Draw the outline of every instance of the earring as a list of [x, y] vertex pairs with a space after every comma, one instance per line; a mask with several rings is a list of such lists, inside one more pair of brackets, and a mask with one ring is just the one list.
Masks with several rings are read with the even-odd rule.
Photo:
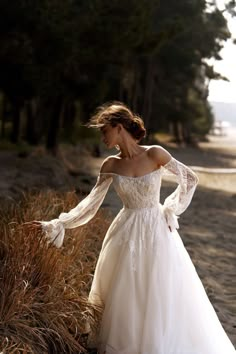
[[114, 146], [116, 147], [115, 148], [118, 150], [120, 150], [120, 148], [118, 144]]

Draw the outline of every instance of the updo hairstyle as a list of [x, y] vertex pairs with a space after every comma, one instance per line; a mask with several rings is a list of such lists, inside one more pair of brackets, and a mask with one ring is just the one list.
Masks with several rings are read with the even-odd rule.
[[135, 114], [124, 104], [115, 100], [114, 102], [110, 102], [98, 107], [94, 114], [87, 125], [89, 127], [101, 128], [103, 126], [109, 124], [113, 127], [117, 126], [118, 123], [122, 124], [124, 128], [128, 131], [135, 140], [139, 142], [143, 138], [146, 136], [146, 131], [143, 120], [139, 116]]

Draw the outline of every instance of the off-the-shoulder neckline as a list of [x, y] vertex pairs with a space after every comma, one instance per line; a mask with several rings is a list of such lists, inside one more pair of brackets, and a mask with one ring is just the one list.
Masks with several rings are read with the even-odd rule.
[[156, 172], [161, 170], [161, 168], [159, 168], [155, 170], [140, 176], [129, 176], [123, 175], [116, 173], [110, 172], [100, 173], [100, 175], [113, 175], [125, 178], [133, 179], [137, 179], [145, 177], [155, 173]]
[[173, 160], [175, 159], [172, 156], [171, 158], [166, 164], [155, 170], [140, 176], [130, 176], [122, 175], [117, 173], [109, 172], [100, 172], [99, 175], [113, 175], [126, 178], [136, 179], [145, 177], [150, 175], [156, 172], [161, 170], [161, 168], [165, 167]]

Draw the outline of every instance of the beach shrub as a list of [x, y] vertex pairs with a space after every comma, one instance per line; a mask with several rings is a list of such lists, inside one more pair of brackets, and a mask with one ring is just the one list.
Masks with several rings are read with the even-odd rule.
[[86, 352], [86, 344], [84, 340], [87, 321], [96, 327], [99, 316], [99, 309], [91, 309], [86, 300], [92, 280], [92, 275], [102, 240], [109, 222], [104, 222], [104, 217], [101, 211], [88, 225], [66, 232], [66, 239], [62, 248], [58, 249], [48, 243], [41, 231], [34, 229], [23, 223], [34, 220], [48, 220], [55, 217], [62, 211], [68, 210], [75, 206], [78, 201], [75, 193], [60, 194], [52, 192], [27, 197], [23, 202], [1, 211], [0, 252], [0, 352], [7, 353], [34, 353], [38, 354], [49, 353], [81, 353]]

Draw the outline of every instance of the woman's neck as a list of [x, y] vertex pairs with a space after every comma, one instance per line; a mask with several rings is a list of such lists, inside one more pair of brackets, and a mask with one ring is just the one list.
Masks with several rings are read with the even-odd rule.
[[129, 142], [129, 144], [123, 144], [119, 145], [120, 149], [120, 153], [119, 156], [123, 159], [130, 160], [128, 159], [133, 159], [137, 156], [141, 154], [145, 149], [139, 145], [134, 141], [135, 142]]

